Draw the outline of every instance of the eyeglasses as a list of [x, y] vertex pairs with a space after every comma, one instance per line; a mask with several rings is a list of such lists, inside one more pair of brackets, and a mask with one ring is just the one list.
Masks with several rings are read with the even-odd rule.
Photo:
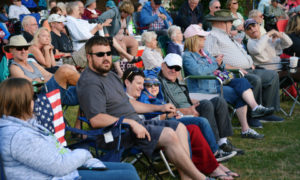
[[29, 47], [30, 46], [17, 46], [19, 47], [15, 47], [17, 51], [22, 51], [23, 49], [27, 51]]
[[181, 67], [176, 65], [172, 66], [169, 66], [167, 65], [168, 68], [173, 70], [174, 68], [176, 72], [177, 71], [180, 71], [181, 69]]
[[146, 83], [148, 84], [144, 84], [146, 88], [148, 88], [159, 87], [159, 84], [151, 83]]
[[92, 55], [96, 55], [98, 57], [103, 57], [104, 55], [111, 56], [112, 52], [110, 51], [106, 51], [108, 52], [101, 52], [91, 53], [88, 54]]
[[213, 7], [216, 9], [220, 9], [222, 7], [218, 6]]

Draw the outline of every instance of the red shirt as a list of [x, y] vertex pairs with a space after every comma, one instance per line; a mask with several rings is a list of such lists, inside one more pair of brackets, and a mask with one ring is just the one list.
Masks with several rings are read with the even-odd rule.
[[[86, 8], [85, 7], [84, 14], [82, 16], [83, 19], [97, 19], [92, 17], [93, 13], [89, 10]], [[101, 11], [100, 11], [96, 9], [95, 10], [99, 17], [100, 14], [101, 16]]]

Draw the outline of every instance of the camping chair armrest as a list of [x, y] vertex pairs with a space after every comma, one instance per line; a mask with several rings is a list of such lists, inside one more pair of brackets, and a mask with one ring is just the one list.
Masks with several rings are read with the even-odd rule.
[[219, 77], [215, 76], [207, 76], [195, 75], [191, 75], [184, 78], [185, 82], [187, 79], [192, 79], [207, 80], [218, 80], [220, 84], [220, 96], [223, 97], [223, 82]]
[[244, 73], [239, 69], [228, 69], [228, 71], [233, 73], [235, 76], [240, 77], [244, 77]]

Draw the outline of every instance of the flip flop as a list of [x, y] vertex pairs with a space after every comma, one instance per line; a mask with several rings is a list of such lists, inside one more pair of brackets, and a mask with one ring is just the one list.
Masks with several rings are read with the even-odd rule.
[[222, 175], [212, 176], [209, 177], [215, 178], [217, 180], [223, 180], [227, 177], [232, 177], [233, 179], [233, 177], [227, 174], [226, 175]]
[[235, 178], [236, 178], [240, 177], [239, 173], [236, 177], [236, 175], [233, 175], [235, 174], [233, 173], [238, 174], [236, 173], [232, 171], [226, 171], [225, 173], [229, 176], [231, 176]]

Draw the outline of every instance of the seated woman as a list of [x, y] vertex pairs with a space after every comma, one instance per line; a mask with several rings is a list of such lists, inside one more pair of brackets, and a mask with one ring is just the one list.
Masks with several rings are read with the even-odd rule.
[[[145, 119], [154, 119], [157, 117], [161, 120], [169, 119], [172, 120], [177, 120], [185, 124], [190, 134], [190, 138], [192, 154], [192, 160], [196, 166], [199, 170], [199, 171], [212, 177], [217, 177], [221, 179], [233, 179], [235, 177], [240, 176], [227, 168], [221, 164], [217, 163], [216, 159], [220, 161], [233, 157], [236, 153], [236, 152], [225, 155], [220, 157], [219, 154], [224, 152], [222, 152], [211, 150], [201, 132], [206, 133], [204, 136], [206, 135], [210, 137], [209, 142], [212, 138], [215, 143], [214, 135], [206, 119], [201, 118], [197, 117], [181, 117], [180, 115], [171, 113], [167, 114], [163, 114], [156, 112], [158, 113], [145, 114]], [[159, 82], [156, 77], [155, 72], [146, 70], [147, 77], [145, 78], [143, 71], [136, 68], [130, 68], [124, 72], [123, 80], [126, 90], [128, 96], [133, 99], [137, 99], [144, 103], [150, 104], [161, 105], [165, 104], [161, 91], [159, 94]], [[193, 122], [198, 121], [199, 123], [193, 125]], [[143, 91], [143, 83], [146, 87]], [[216, 153], [216, 157], [213, 154], [212, 151]]]
[[29, 48], [29, 53], [33, 54], [38, 63], [43, 67], [50, 72], [54, 73], [56, 71], [52, 71], [56, 64], [53, 51], [55, 49], [54, 48], [51, 43], [51, 38], [49, 30], [43, 27], [39, 29], [38, 30], [35, 34], [33, 39], [32, 44]]
[[146, 46], [144, 51], [141, 57], [143, 61], [145, 69], [152, 69], [156, 67], [161, 67], [161, 65], [163, 61], [163, 59], [161, 51], [157, 46], [157, 36], [155, 32], [151, 31], [147, 32], [144, 32], [142, 35], [142, 41], [145, 46]]
[[[223, 55], [220, 55], [216, 58], [212, 57], [208, 52], [203, 49], [204, 48], [205, 38], [209, 33], [202, 30], [202, 28], [196, 25], [190, 25], [184, 33], [185, 39], [185, 51], [183, 57], [183, 63], [184, 71], [186, 76], [191, 75], [214, 75], [214, 72], [221, 68], [225, 68], [222, 62]], [[244, 78], [233, 78], [228, 85], [223, 86], [224, 97], [226, 101], [234, 105], [237, 110], [237, 115], [242, 127], [241, 137], [246, 138], [261, 139], [265, 136], [258, 133], [254, 130], [250, 128], [247, 122], [247, 104], [252, 108], [251, 117], [259, 117], [274, 113], [274, 108], [266, 108], [261, 105], [257, 104], [252, 91], [252, 87], [248, 81]], [[190, 92], [196, 92], [215, 93], [221, 90], [217, 80], [206, 80], [188, 79], [188, 88]]]
[[178, 55], [182, 56], [184, 49], [183, 39], [183, 35], [179, 26], [173, 25], [171, 26], [170, 26], [167, 32], [168, 33], [168, 37], [172, 40], [168, 42], [167, 53], [167, 54], [172, 53], [178, 54]]
[[[21, 78], [10, 78], [1, 83], [0, 88], [0, 129], [1, 127], [0, 136], [1, 140], [0, 153], [2, 158], [5, 174], [7, 179], [29, 179], [33, 178], [40, 179], [96, 179], [115, 179], [119, 178], [131, 180], [131, 179], [138, 180], [139, 178], [135, 169], [131, 164], [106, 162], [104, 164], [97, 159], [93, 158], [90, 152], [84, 149], [77, 149], [71, 150], [62, 146], [54, 136], [44, 127], [38, 124], [33, 114], [33, 88], [31, 84], [28, 80]], [[76, 170], [82, 166], [86, 168], [102, 169], [102, 171], [90, 170]]]
[[30, 45], [27, 42], [22, 35], [17, 35], [11, 37], [8, 45], [4, 47], [5, 51], [12, 53], [14, 58], [11, 65], [9, 69], [10, 71], [11, 77], [19, 77], [24, 78], [30, 81], [45, 82], [49, 92], [55, 89], [59, 89], [61, 94], [62, 104], [71, 105], [78, 105], [78, 100], [76, 92], [76, 88], [75, 86], [80, 76], [76, 70], [74, 66], [68, 65], [63, 65], [53, 74], [50, 73], [37, 63], [36, 62], [28, 61], [28, 49]]

